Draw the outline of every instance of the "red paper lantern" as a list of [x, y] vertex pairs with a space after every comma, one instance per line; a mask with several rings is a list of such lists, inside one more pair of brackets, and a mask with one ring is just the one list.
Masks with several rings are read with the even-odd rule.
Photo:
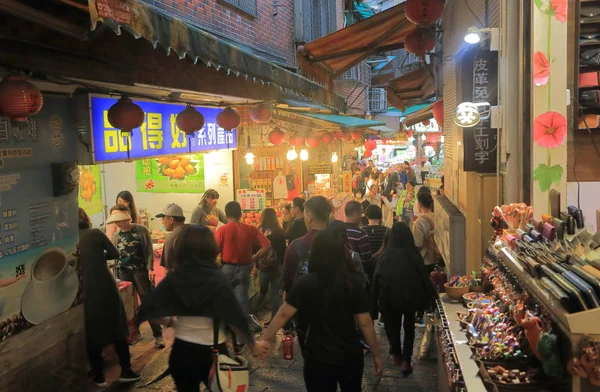
[[372, 155], [372, 150], [368, 150], [364, 152], [363, 156], [366, 158], [370, 158]]
[[374, 150], [376, 147], [376, 142], [372, 140], [367, 140], [364, 144], [364, 146], [365, 150], [370, 151]]
[[432, 32], [429, 28], [418, 28], [407, 35], [404, 44], [407, 51], [418, 56], [422, 56], [426, 54], [431, 52], [435, 47], [435, 38]]
[[187, 135], [191, 135], [200, 130], [204, 125], [205, 121], [203, 115], [190, 105], [188, 105], [184, 110], [177, 115], [176, 120], [177, 127]]
[[217, 115], [216, 120], [218, 126], [228, 131], [230, 131], [238, 127], [240, 123], [240, 117], [231, 107], [227, 107]]
[[295, 135], [291, 137], [290, 137], [288, 142], [290, 146], [295, 147], [300, 147], [304, 145], [305, 141], [304, 137], [298, 136], [299, 135]]
[[128, 97], [122, 96], [117, 102], [109, 108], [107, 115], [108, 122], [115, 128], [119, 129], [126, 132], [131, 132], [133, 129], [141, 127], [145, 119], [145, 114], [141, 107], [131, 101]]
[[342, 131], [338, 130], [333, 132], [333, 138], [337, 140], [341, 140], [342, 139], [344, 135]]
[[308, 136], [307, 138], [306, 136], [305, 142], [308, 147], [314, 148], [318, 147], [319, 143], [319, 138], [315, 136]]
[[279, 145], [283, 143], [285, 141], [286, 137], [285, 133], [278, 128], [275, 128], [268, 134], [268, 138], [269, 142], [275, 145]]
[[422, 124], [425, 126], [429, 126], [430, 124], [430, 120], [425, 120], [421, 122], [423, 123]]
[[24, 76], [16, 75], [7, 75], [0, 83], [0, 113], [16, 121], [26, 121], [28, 117], [32, 116], [38, 113], [43, 105], [43, 96], [39, 89], [33, 84], [27, 81]]
[[405, 14], [408, 20], [417, 25], [429, 25], [435, 22], [443, 15], [444, 7], [444, 0], [407, 0], [404, 6]]
[[272, 115], [271, 111], [267, 105], [263, 104], [260, 104], [253, 108], [250, 113], [250, 117], [252, 121], [258, 124], [268, 123], [271, 119]]
[[328, 132], [326, 132], [321, 135], [321, 141], [325, 144], [329, 144], [334, 138], [334, 136], [330, 133]]
[[342, 140], [348, 142], [352, 140], [352, 136], [350, 132], [342, 132]]
[[362, 132], [357, 130], [351, 132], [351, 136], [352, 140], [356, 140], [362, 138]]
[[444, 117], [444, 109], [443, 98], [434, 103], [432, 109], [433, 116], [437, 123], [440, 128], [443, 127]]

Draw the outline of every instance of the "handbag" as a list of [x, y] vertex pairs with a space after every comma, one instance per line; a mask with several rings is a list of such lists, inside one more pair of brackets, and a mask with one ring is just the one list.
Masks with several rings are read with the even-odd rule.
[[580, 10], [580, 23], [582, 24], [591, 23], [595, 23], [600, 21], [600, 6], [593, 4], [582, 4]]
[[235, 334], [232, 333], [234, 352], [235, 357], [233, 358], [219, 352], [219, 343], [218, 339], [219, 333], [219, 321], [213, 318], [214, 341], [212, 350], [213, 356], [213, 363], [209, 375], [209, 390], [212, 392], [246, 392], [249, 388], [249, 372], [248, 361], [240, 355], [238, 346], [236, 342]]
[[578, 229], [583, 229], [584, 227], [584, 219], [582, 210], [576, 207], [571, 205], [572, 206], [568, 206], [568, 213], [575, 219], [576, 225]]
[[579, 97], [579, 101], [583, 107], [592, 108], [600, 108], [600, 90], [596, 89], [592, 90], [585, 90], [580, 92]]
[[579, 88], [594, 87], [600, 86], [599, 74], [597, 70], [593, 72], [586, 72], [580, 73], [579, 78]]

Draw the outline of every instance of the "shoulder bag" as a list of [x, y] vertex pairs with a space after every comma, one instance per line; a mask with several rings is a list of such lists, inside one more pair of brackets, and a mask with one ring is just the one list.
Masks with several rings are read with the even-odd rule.
[[236, 341], [235, 334], [233, 334], [234, 359], [228, 356], [219, 352], [219, 321], [213, 318], [214, 341], [212, 350], [213, 356], [213, 362], [209, 377], [209, 388], [210, 392], [245, 392], [249, 390], [249, 372], [248, 361], [240, 355], [238, 346]]

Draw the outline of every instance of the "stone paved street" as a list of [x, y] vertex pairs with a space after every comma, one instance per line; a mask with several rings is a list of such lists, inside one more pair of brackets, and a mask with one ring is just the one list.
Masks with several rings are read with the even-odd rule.
[[[293, 361], [282, 360], [281, 347], [282, 333], [277, 336], [277, 344], [273, 356], [265, 361], [251, 360], [251, 391], [291, 391], [305, 391], [302, 373], [302, 360], [297, 343], [295, 349], [295, 357]], [[365, 373], [363, 379], [363, 391], [368, 392], [437, 391], [437, 368], [435, 360], [428, 360], [415, 363], [415, 372], [407, 378], [403, 378], [398, 368], [393, 366], [392, 360], [386, 358], [385, 363], [384, 377], [376, 377], [373, 373], [370, 354], [365, 355]], [[143, 378], [137, 385], [128, 387], [115, 385], [106, 390], [112, 391], [125, 390], [150, 392], [157, 391], [174, 391], [175, 389], [172, 378], [166, 374], [168, 364], [169, 348], [141, 369]], [[376, 326], [379, 341], [384, 353], [388, 353], [388, 347], [383, 328]], [[415, 357], [421, 339], [422, 329], [418, 329], [415, 345]], [[93, 388], [89, 390], [98, 390]]]

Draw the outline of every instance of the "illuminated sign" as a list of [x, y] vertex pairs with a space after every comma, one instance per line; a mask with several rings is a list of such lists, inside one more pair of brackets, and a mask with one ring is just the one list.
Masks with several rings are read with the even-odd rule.
[[202, 129], [189, 138], [176, 125], [176, 116], [187, 106], [179, 104], [134, 100], [145, 112], [145, 120], [141, 127], [134, 129], [131, 134], [119, 131], [111, 126], [107, 119], [107, 113], [110, 107], [118, 101], [110, 97], [90, 96], [93, 149], [93, 158], [95, 163], [127, 160], [127, 150], [129, 145], [131, 160], [168, 155], [177, 155], [186, 154], [193, 153], [227, 149], [233, 149], [237, 147], [237, 138], [236, 131], [228, 132], [216, 125], [216, 116], [222, 109], [214, 108], [196, 107], [204, 116], [205, 124]]

